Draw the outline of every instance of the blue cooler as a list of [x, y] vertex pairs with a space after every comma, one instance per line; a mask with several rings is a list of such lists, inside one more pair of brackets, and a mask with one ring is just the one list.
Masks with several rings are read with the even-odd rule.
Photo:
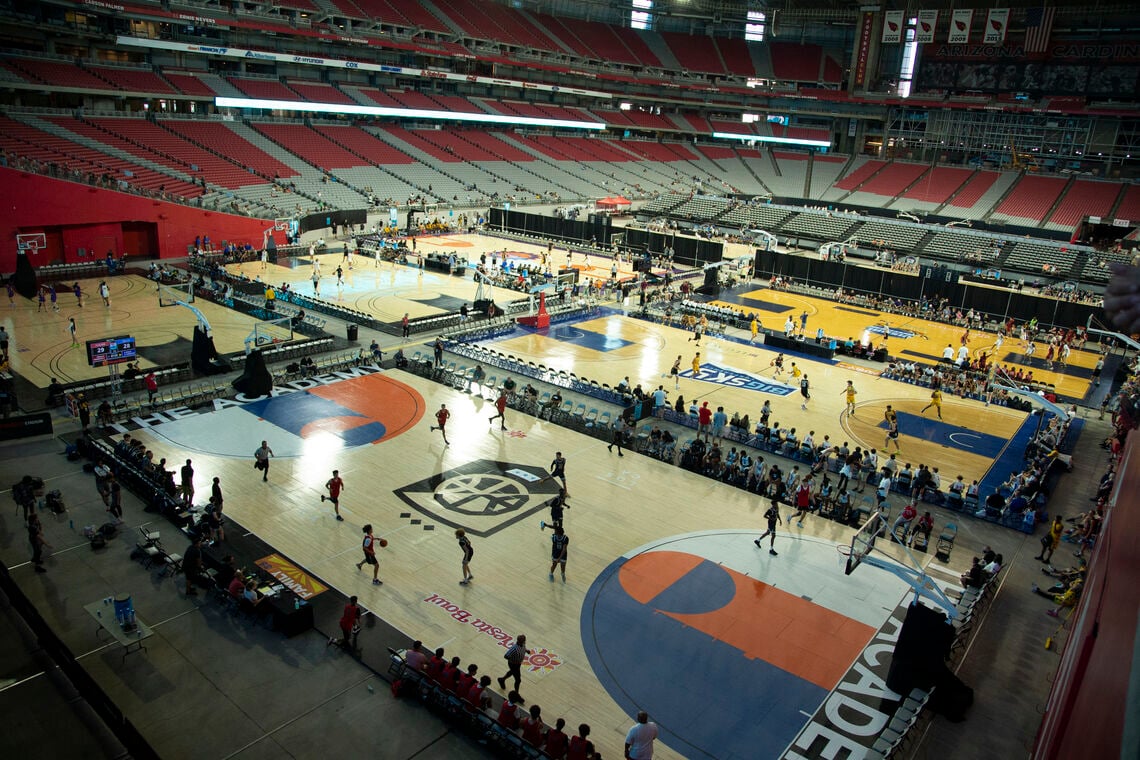
[[121, 627], [125, 629], [130, 629], [134, 627], [135, 623], [135, 615], [131, 595], [127, 594], [126, 595], [116, 596], [113, 603], [114, 607], [115, 616]]

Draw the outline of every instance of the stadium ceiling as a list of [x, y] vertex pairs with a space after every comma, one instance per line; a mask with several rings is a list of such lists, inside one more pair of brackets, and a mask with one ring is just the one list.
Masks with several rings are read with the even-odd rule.
[[[768, 11], [791, 17], [827, 16], [831, 13], [849, 16], [863, 10], [910, 10], [931, 9], [948, 10], [958, 7], [986, 8], [995, 5], [1017, 9], [1040, 7], [1045, 4], [1057, 9], [1059, 16], [1076, 15], [1126, 15], [1140, 17], [1136, 4], [1131, 2], [1087, 0], [1000, 0], [956, 3], [951, 0], [653, 0], [652, 12], [655, 16], [705, 20], [715, 23], [745, 21], [748, 11]], [[631, 0], [496, 0], [503, 5], [557, 15], [584, 16], [590, 8], [608, 15], [627, 14], [631, 8]]]

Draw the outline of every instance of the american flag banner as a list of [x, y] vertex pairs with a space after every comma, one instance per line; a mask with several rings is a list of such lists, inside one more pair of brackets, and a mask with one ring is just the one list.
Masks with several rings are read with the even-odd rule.
[[1025, 53], [1039, 53], [1047, 50], [1052, 28], [1055, 11], [1054, 7], [1034, 7], [1026, 10], [1026, 33], [1024, 47]]

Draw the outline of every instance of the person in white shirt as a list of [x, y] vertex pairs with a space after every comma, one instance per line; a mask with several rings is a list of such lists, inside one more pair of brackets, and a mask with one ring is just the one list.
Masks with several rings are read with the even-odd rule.
[[943, 361], [952, 362], [954, 359], [955, 352], [951, 344], [947, 344], [947, 347], [943, 350], [942, 355]]
[[956, 363], [961, 366], [965, 363], [969, 354], [969, 350], [966, 345], [962, 345], [959, 349], [957, 355], [957, 359]]
[[653, 756], [654, 741], [658, 735], [658, 729], [655, 723], [648, 721], [648, 714], [644, 711], [640, 711], [637, 716], [637, 723], [631, 727], [626, 736], [624, 757], [630, 760], [650, 760]]

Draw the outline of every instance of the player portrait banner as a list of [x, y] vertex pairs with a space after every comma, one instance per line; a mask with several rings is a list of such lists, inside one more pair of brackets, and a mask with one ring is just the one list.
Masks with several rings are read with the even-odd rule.
[[904, 13], [902, 10], [885, 11], [883, 29], [881, 41], [885, 44], [897, 44], [901, 42], [902, 36]]
[[983, 36], [983, 42], [987, 44], [1001, 44], [1005, 40], [1010, 12], [1008, 8], [991, 8], [988, 12], [987, 20]]
[[973, 13], [973, 9], [956, 9], [952, 13], [947, 40], [948, 44], [965, 44], [969, 42], [970, 38], [970, 32]]
[[933, 43], [939, 16], [939, 10], [920, 10], [917, 17], [916, 41], [921, 44]]

